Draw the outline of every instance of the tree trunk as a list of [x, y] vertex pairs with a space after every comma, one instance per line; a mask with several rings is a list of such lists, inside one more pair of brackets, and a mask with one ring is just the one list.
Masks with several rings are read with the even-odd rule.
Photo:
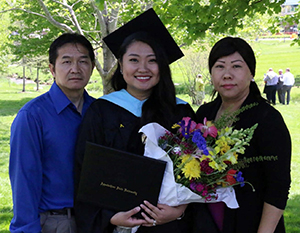
[[22, 92], [25, 92], [25, 84], [26, 80], [25, 71], [26, 67], [25, 66], [25, 61], [24, 56], [22, 60], [23, 68], [23, 88]]
[[39, 65], [41, 64], [38, 64], [37, 71], [36, 83], [37, 85], [36, 91], [39, 91], [39, 68], [40, 70]]

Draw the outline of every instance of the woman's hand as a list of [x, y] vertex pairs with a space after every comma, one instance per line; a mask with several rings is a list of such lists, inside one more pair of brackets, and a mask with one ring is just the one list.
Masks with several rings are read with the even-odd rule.
[[274, 232], [279, 221], [282, 216], [284, 211], [276, 207], [265, 202], [264, 204], [263, 211], [260, 224], [257, 233], [272, 233]]
[[143, 219], [139, 219], [132, 217], [132, 216], [137, 213], [142, 209], [139, 207], [135, 207], [135, 208], [126, 212], [119, 212], [117, 213], [110, 219], [110, 223], [117, 226], [132, 227], [148, 223], [147, 221]]
[[174, 207], [162, 204], [158, 204], [157, 207], [153, 205], [147, 201], [144, 201], [144, 204], [141, 204], [142, 209], [150, 216], [148, 216], [144, 213], [142, 213], [142, 215], [145, 219], [148, 222], [143, 224], [143, 226], [149, 226], [147, 227], [164, 224], [175, 220], [181, 216], [184, 212], [187, 206], [188, 205], [182, 205]]

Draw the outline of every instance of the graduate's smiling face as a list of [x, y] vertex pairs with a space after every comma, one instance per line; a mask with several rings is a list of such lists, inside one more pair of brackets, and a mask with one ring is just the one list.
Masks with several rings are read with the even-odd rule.
[[160, 78], [159, 75], [159, 69], [153, 49], [147, 44], [139, 41], [136, 41], [129, 45], [124, 55], [120, 64], [124, 79], [127, 84], [126, 90], [133, 96], [138, 99], [142, 100], [148, 98], [150, 95], [154, 86], [158, 84]]

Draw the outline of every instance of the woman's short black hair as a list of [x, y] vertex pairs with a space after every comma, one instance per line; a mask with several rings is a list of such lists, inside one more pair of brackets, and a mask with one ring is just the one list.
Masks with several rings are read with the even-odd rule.
[[94, 63], [95, 59], [95, 56], [93, 48], [90, 42], [82, 35], [75, 33], [64, 33], [56, 39], [54, 40], [50, 46], [49, 53], [49, 63], [55, 66], [55, 63], [58, 56], [58, 49], [68, 43], [76, 44], [80, 44], [88, 50], [89, 56], [92, 62]]
[[210, 53], [209, 58], [209, 70], [210, 74], [211, 72], [212, 67], [219, 58], [230, 55], [236, 52], [237, 52], [242, 56], [244, 60], [247, 64], [254, 78], [255, 75], [256, 63], [255, 55], [250, 45], [244, 40], [240, 38], [236, 37], [225, 37], [217, 42], [213, 47]]
[[[217, 42], [213, 47], [210, 53], [209, 58], [209, 72], [211, 73], [212, 68], [216, 61], [220, 58], [226, 56], [228, 56], [236, 52], [237, 52], [241, 55], [248, 66], [250, 71], [254, 78], [255, 74], [256, 66], [256, 59], [253, 51], [250, 45], [244, 40], [238, 37], [225, 37]], [[257, 85], [254, 81], [251, 81], [250, 86], [250, 92], [254, 94], [258, 99], [261, 98], [261, 94], [259, 89]], [[213, 91], [212, 97], [214, 97], [217, 91]], [[218, 97], [220, 97], [219, 94]]]

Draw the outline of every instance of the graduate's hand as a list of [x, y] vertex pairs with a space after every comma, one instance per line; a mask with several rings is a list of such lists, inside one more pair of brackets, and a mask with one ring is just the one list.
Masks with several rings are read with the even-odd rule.
[[147, 222], [147, 221], [143, 219], [138, 219], [132, 216], [140, 211], [142, 209], [139, 207], [135, 207], [135, 208], [130, 210], [126, 212], [119, 212], [117, 213], [110, 219], [110, 223], [117, 226], [132, 227], [140, 225], [148, 223]]
[[144, 201], [144, 204], [141, 204], [142, 209], [152, 218], [149, 218], [146, 214], [142, 213], [142, 215], [148, 223], [142, 225], [145, 226], [149, 226], [147, 227], [164, 224], [175, 220], [181, 216], [184, 212], [187, 206], [188, 205], [182, 205], [174, 207], [162, 204], [158, 204], [157, 207], [153, 205], [147, 201]]

